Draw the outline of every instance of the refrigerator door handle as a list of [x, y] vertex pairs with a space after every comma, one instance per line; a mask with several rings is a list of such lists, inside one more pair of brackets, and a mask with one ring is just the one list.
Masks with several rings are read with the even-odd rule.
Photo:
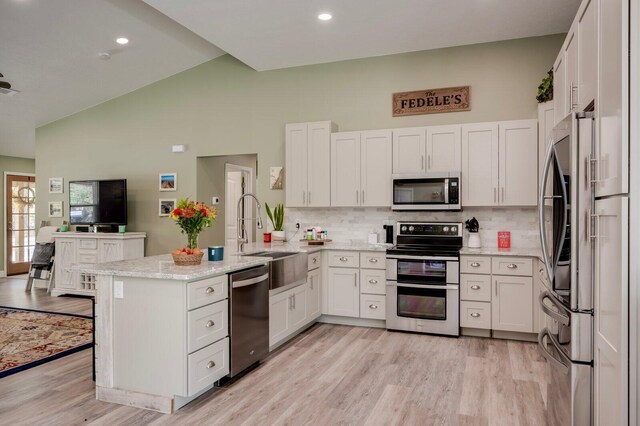
[[555, 166], [557, 167], [557, 171], [558, 175], [562, 177], [562, 198], [563, 202], [562, 213], [562, 218], [561, 237], [558, 241], [559, 247], [555, 250], [556, 254], [552, 268], [555, 272], [559, 263], [562, 247], [565, 241], [566, 234], [567, 228], [567, 223], [569, 219], [567, 213], [567, 209], [569, 205], [567, 190], [564, 180], [564, 176], [562, 175], [562, 171], [559, 159], [555, 155]]
[[546, 236], [547, 231], [546, 227], [546, 223], [544, 215], [545, 209], [545, 199], [546, 201], [545, 190], [550, 170], [551, 161], [553, 160], [554, 144], [553, 139], [550, 139], [545, 161], [540, 185], [541, 185], [539, 204], [539, 225], [541, 244], [544, 261], [543, 263], [549, 278], [552, 282], [554, 275], [552, 265], [549, 265], [550, 258], [547, 245]]
[[[562, 304], [558, 302], [546, 291], [539, 294], [539, 302], [540, 306], [544, 313], [555, 320], [559, 323], [565, 326], [570, 326], [570, 318], [569, 312]], [[551, 301], [554, 306], [561, 312], [557, 312], [554, 311], [548, 306], [544, 303], [545, 299]], [[562, 312], [567, 313], [567, 315], [563, 315]]]
[[[563, 362], [565, 356], [562, 352], [558, 343], [554, 339], [546, 327], [538, 334], [538, 349], [541, 354], [550, 364], [554, 366], [564, 374], [567, 375], [570, 373], [570, 366]], [[546, 336], [555, 348], [561, 359], [556, 358], [551, 352], [547, 350], [544, 341], [544, 339]], [[565, 359], [570, 363], [571, 360]]]

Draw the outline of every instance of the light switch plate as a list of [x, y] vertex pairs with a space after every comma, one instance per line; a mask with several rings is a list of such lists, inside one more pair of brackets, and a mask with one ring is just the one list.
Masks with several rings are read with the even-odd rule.
[[123, 299], [124, 297], [123, 285], [123, 281], [114, 281], [114, 298]]

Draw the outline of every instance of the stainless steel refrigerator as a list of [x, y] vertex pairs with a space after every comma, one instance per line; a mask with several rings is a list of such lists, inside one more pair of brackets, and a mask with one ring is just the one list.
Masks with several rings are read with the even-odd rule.
[[539, 208], [541, 242], [549, 286], [540, 296], [541, 309], [545, 313], [546, 327], [539, 333], [538, 340], [540, 351], [550, 364], [551, 377], [548, 386], [548, 425], [590, 425], [593, 421], [593, 294], [593, 241], [594, 229], [592, 218], [594, 206], [594, 191], [593, 180], [594, 121], [592, 113], [573, 113], [560, 122], [553, 130], [547, 151], [542, 175]]

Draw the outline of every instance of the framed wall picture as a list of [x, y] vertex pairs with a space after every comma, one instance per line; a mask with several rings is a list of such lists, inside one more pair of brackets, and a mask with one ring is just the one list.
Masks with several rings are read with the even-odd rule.
[[177, 173], [159, 173], [159, 191], [177, 191]]
[[48, 203], [49, 209], [48, 216], [54, 218], [59, 218], [63, 217], [63, 201], [51, 201]]
[[63, 179], [62, 177], [59, 177], [55, 178], [49, 178], [49, 193], [63, 193]]
[[280, 167], [270, 167], [270, 189], [275, 190], [283, 190], [283, 182], [284, 178], [283, 167], [279, 166]]
[[159, 202], [159, 216], [161, 217], [165, 217], [169, 216], [170, 212], [175, 209], [177, 203], [177, 199], [160, 199]]

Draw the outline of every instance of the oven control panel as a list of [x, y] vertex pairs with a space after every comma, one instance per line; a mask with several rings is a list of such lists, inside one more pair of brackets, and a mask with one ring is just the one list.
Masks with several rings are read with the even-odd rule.
[[439, 222], [435, 223], [417, 222], [398, 222], [397, 229], [397, 235], [416, 236], [441, 236], [445, 237], [454, 236], [462, 236], [462, 223], [445, 223]]

